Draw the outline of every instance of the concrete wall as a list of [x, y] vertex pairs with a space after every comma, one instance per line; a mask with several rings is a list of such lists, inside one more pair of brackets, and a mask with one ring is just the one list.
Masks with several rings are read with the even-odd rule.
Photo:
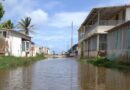
[[127, 21], [130, 20], [130, 8], [127, 8], [126, 11], [126, 16], [125, 20]]
[[86, 57], [93, 57], [97, 56], [97, 36], [94, 36], [84, 41], [83, 48], [84, 46], [83, 51], [83, 56]]
[[107, 47], [108, 45], [107, 50], [107, 55], [108, 59], [113, 60], [117, 59], [118, 61], [120, 59], [124, 61], [129, 61], [130, 63], [129, 59], [130, 55], [130, 49], [129, 51], [130, 43], [130, 25], [125, 25], [123, 26], [118, 28], [118, 29], [110, 31], [108, 34], [107, 39]]
[[[5, 54], [6, 56], [11, 55], [11, 56], [24, 57], [26, 56], [26, 51], [27, 53], [26, 49], [25, 51], [22, 51], [22, 36], [18, 35], [17, 33], [9, 32], [7, 34], [6, 40], [8, 43], [7, 42], [8, 46], [8, 47]], [[28, 49], [29, 54], [28, 52], [28, 56], [29, 56], [33, 55], [31, 53], [31, 48]], [[27, 41], [31, 43], [30, 44], [32, 43], [29, 41]]]
[[13, 33], [9, 33], [8, 40], [9, 50], [8, 48], [10, 55], [17, 56], [21, 56], [22, 52], [22, 51], [21, 47], [22, 43], [21, 37], [20, 37], [17, 35]]
[[113, 28], [115, 26], [98, 26], [97, 29], [97, 33], [106, 33], [107, 30], [108, 32], [108, 30]]

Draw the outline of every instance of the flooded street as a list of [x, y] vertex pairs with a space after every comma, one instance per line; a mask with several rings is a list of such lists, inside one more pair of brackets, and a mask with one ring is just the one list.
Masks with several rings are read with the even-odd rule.
[[51, 59], [40, 61], [34, 64], [27, 67], [22, 67], [12, 70], [0, 71], [0, 90], [130, 90], [130, 73], [120, 71], [94, 67], [93, 65], [87, 64], [82, 64], [78, 63], [75, 59], [71, 58], [60, 58], [58, 59]]

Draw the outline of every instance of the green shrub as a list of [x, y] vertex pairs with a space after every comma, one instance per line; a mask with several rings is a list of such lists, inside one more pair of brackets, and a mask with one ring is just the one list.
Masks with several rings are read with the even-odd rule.
[[113, 68], [120, 69], [130, 69], [130, 65], [126, 63], [120, 63], [122, 62], [118, 63], [117, 61], [113, 61], [106, 59], [108, 58], [102, 57], [97, 57], [94, 59], [90, 59], [92, 60], [88, 59], [84, 60], [84, 63], [87, 63], [85, 62], [90, 63], [96, 66], [101, 67]]

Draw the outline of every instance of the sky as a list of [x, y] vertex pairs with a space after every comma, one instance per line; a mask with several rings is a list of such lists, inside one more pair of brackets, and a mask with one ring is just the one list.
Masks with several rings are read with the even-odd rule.
[[130, 0], [5, 0], [3, 3], [5, 11], [5, 14], [1, 22], [5, 21], [6, 20], [11, 19], [15, 25], [23, 18], [24, 18], [27, 16], [31, 17], [32, 19], [32, 24], [36, 25], [35, 26], [35, 33], [31, 35], [32, 37], [33, 42], [34, 42], [39, 46], [48, 47], [58, 53], [65, 51], [69, 49], [71, 45], [71, 30], [72, 23], [73, 21], [74, 31], [73, 40], [74, 38], [73, 44], [76, 44], [78, 41], [78, 35], [77, 31], [80, 26], [91, 10], [92, 8], [97, 7], [106, 6], [121, 5], [126, 4], [130, 4]]

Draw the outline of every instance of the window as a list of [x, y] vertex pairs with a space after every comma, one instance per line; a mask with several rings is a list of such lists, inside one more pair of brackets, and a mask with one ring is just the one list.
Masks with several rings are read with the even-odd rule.
[[29, 41], [22, 41], [22, 51], [26, 51], [29, 50], [30, 46], [30, 45]]
[[106, 42], [107, 44], [107, 35], [104, 34], [103, 36], [103, 34], [99, 36], [99, 41], [100, 39], [99, 44], [99, 50], [106, 50], [107, 46]]
[[3, 34], [0, 30], [0, 37], [4, 36], [3, 35]]
[[5, 31], [0, 31], [0, 37], [2, 37], [6, 38], [7, 34], [7, 32]]
[[25, 41], [22, 41], [22, 51], [25, 51]]
[[104, 42], [105, 41], [107, 40], [107, 35], [100, 35], [100, 41]]
[[7, 34], [5, 30], [3, 33], [4, 38], [5, 37], [6, 37]]
[[30, 46], [28, 41], [27, 43], [26, 41], [26, 50], [29, 50], [30, 47], [28, 46]]
[[100, 43], [99, 48], [99, 50], [106, 50], [106, 45], [107, 47], [106, 43]]

